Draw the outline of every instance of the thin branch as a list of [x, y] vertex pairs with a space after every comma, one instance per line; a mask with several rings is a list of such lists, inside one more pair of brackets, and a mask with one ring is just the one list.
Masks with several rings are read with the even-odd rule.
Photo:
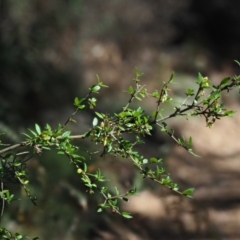
[[[75, 114], [76, 114], [79, 110], [78, 106], [76, 109], [71, 115], [65, 122], [62, 127], [63, 130], [71, 120]], [[91, 89], [84, 99], [85, 100], [81, 103], [83, 103], [88, 100], [88, 99], [92, 93]]]
[[79, 108], [77, 108], [66, 121], [63, 125], [62, 128], [63, 130], [71, 120], [74, 115], [79, 111]]
[[[1, 213], [0, 217], [1, 215], [0, 220], [0, 224], [1, 222], [1, 221], [3, 214], [5, 206], [5, 201], [4, 196], [2, 196], [2, 204], [1, 211], [0, 215]], [[3, 181], [1, 181], [1, 189], [2, 195], [3, 193]]]
[[123, 111], [127, 111], [126, 110], [129, 106], [130, 104], [135, 98], [138, 93], [142, 91], [141, 90], [146, 86], [144, 85], [139, 88], [138, 83], [137, 85], [137, 89], [132, 93], [128, 102], [125, 106], [124, 108], [123, 106]]
[[0, 149], [0, 154], [5, 153], [11, 150], [12, 150], [25, 146], [29, 144], [29, 141], [24, 141], [24, 142], [16, 144], [13, 145], [8, 147], [1, 150]]
[[[18, 148], [26, 146], [31, 145], [30, 143], [32, 142], [29, 141], [26, 141], [16, 144], [10, 146], [1, 150], [0, 149], [0, 154], [2, 154]], [[85, 138], [85, 134], [80, 134], [82, 135], [74, 135], [67, 137], [70, 139], [83, 139]], [[59, 140], [64, 138], [62, 136], [58, 136], [56, 139]], [[23, 153], [21, 154], [23, 154], [27, 153], [25, 152]]]

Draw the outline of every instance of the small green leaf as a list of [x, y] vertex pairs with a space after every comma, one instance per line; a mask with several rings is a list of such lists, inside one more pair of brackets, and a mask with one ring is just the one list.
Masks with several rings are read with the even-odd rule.
[[168, 129], [168, 125], [164, 122], [162, 122], [161, 126], [160, 124], [161, 130], [162, 132], [166, 132]]
[[228, 78], [225, 78], [221, 81], [220, 86], [224, 87], [225, 86], [227, 85], [231, 78], [230, 77], [226, 77]]
[[236, 60], [233, 61], [236, 62], [240, 67], [240, 62]]
[[157, 158], [150, 158], [150, 162], [152, 163], [156, 163], [159, 162]]
[[84, 172], [87, 172], [87, 165], [88, 164], [84, 163]]
[[113, 148], [113, 146], [112, 145], [108, 145], [107, 152], [111, 152]]
[[174, 72], [172, 72], [170, 78], [168, 82], [171, 83], [174, 77]]
[[28, 134], [24, 133], [21, 133], [27, 137], [27, 138], [31, 139], [31, 138]]
[[129, 94], [133, 94], [134, 90], [132, 86], [129, 86], [128, 91]]
[[33, 136], [37, 137], [37, 135], [33, 130], [29, 129], [28, 129], [33, 135]]
[[135, 186], [134, 188], [128, 191], [127, 194], [128, 195], [134, 195], [135, 194], [137, 190]]
[[152, 97], [157, 98], [161, 97], [160, 96], [159, 92], [156, 90], [152, 93]]
[[96, 74], [96, 75], [98, 82], [101, 82], [101, 80], [98, 74]]
[[23, 236], [21, 234], [17, 233], [15, 235], [15, 240], [19, 240], [23, 239]]
[[97, 101], [97, 99], [93, 97], [94, 98], [89, 99], [92, 103], [96, 103]]
[[194, 188], [190, 188], [185, 190], [181, 193], [184, 195], [190, 195], [194, 192]]
[[95, 117], [93, 120], [92, 124], [94, 127], [97, 126], [98, 122], [98, 119]]
[[78, 106], [80, 102], [79, 98], [77, 97], [75, 97], [74, 102], [75, 105]]
[[115, 185], [115, 191], [117, 195], [119, 195], [119, 191], [117, 187]]
[[62, 138], [68, 138], [70, 136], [71, 132], [72, 131], [67, 131], [62, 134]]
[[103, 211], [103, 210], [104, 209], [100, 208], [96, 211], [99, 213]]
[[188, 152], [194, 156], [197, 157], [202, 157], [194, 153], [192, 149], [190, 149], [192, 148], [188, 149]]
[[102, 119], [106, 116], [104, 114], [97, 112], [94, 113], [100, 118]]
[[136, 99], [140, 101], [142, 101], [142, 99], [140, 97], [136, 96], [135, 97]]
[[41, 130], [39, 125], [37, 124], [35, 124], [35, 127], [36, 131], [38, 134], [39, 136], [41, 134]]
[[14, 166], [16, 167], [21, 165], [21, 162], [14, 162], [13, 165]]
[[78, 109], [80, 109], [80, 110], [85, 108], [85, 105], [78, 105]]
[[129, 219], [133, 217], [129, 214], [131, 213], [126, 212], [122, 212], [122, 216]]
[[237, 112], [236, 111], [230, 110], [226, 111], [225, 110], [224, 116], [233, 117], [233, 114]]
[[141, 71], [140, 73], [137, 67], [135, 67], [135, 73], [136, 77], [139, 77], [143, 75], [143, 73]]
[[203, 77], [200, 72], [199, 74], [198, 72], [198, 79], [197, 83], [200, 84], [203, 82]]
[[195, 94], [193, 89], [187, 89], [186, 95], [189, 96], [193, 96]]
[[103, 84], [102, 82], [98, 82], [99, 86], [103, 87], [108, 88], [108, 85]]
[[101, 88], [99, 85], [95, 85], [91, 87], [91, 91], [94, 92], [98, 92]]
[[66, 153], [62, 151], [58, 151], [57, 154], [60, 155], [64, 155]]
[[143, 161], [143, 164], [147, 164], [148, 163], [148, 159], [143, 159], [142, 163]]

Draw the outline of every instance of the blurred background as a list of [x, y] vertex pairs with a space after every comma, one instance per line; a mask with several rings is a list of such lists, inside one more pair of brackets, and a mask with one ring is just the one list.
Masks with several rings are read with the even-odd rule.
[[[179, 1], [167, 0], [112, 0], [92, 1], [72, 0], [20, 0], [0, 0], [0, 132], [5, 132], [6, 141], [13, 143], [23, 140], [21, 133], [38, 123], [43, 126], [48, 123], [54, 126], [65, 121], [73, 110], [73, 98], [85, 96], [90, 85], [96, 82], [96, 74], [110, 87], [99, 95], [98, 111], [109, 112], [118, 111], [127, 100], [127, 95], [123, 92], [131, 83], [136, 65], [144, 74], [142, 80], [150, 91], [161, 88], [162, 82], [167, 80], [174, 70], [178, 84], [174, 85], [171, 94], [180, 101], [184, 98], [184, 91], [195, 82], [198, 71], [208, 77], [216, 84], [225, 77], [239, 74], [239, 67], [232, 60], [240, 60], [240, 1], [214, 0], [205, 1], [183, 0]], [[153, 138], [147, 139], [142, 151], [148, 156], [164, 157], [165, 164], [174, 180], [183, 188], [196, 187], [194, 199], [187, 199], [176, 195], [158, 185], [142, 179], [131, 164], [126, 161], [108, 158], [104, 160], [95, 156], [90, 162], [90, 170], [95, 170], [99, 167], [123, 192], [133, 184], [139, 191], [139, 196], [131, 198], [129, 203], [123, 205], [123, 209], [133, 212], [134, 220], [127, 220], [108, 212], [97, 214], [98, 195], [87, 195], [74, 169], [65, 158], [61, 158], [52, 152], [33, 159], [29, 163], [29, 175], [32, 180], [32, 191], [38, 198], [38, 207], [34, 206], [20, 189], [12, 189], [23, 201], [16, 201], [6, 208], [2, 224], [11, 230], [24, 232], [31, 236], [38, 236], [42, 239], [125, 240], [173, 240], [240, 239], [240, 189], [239, 132], [240, 114], [236, 113], [233, 119], [225, 119], [218, 123], [211, 129], [207, 129], [202, 119], [189, 120], [177, 119], [170, 122], [179, 136], [193, 136], [195, 151], [203, 158], [195, 158], [173, 144], [169, 137], [154, 131]], [[82, 133], [91, 126], [93, 116], [91, 112], [76, 116], [78, 124], [72, 126], [74, 133]], [[223, 101], [232, 109], [239, 111], [239, 99], [237, 90], [223, 96]], [[154, 109], [154, 102], [147, 101], [143, 103], [144, 109], [149, 112]], [[92, 147], [79, 141], [80, 148]]]

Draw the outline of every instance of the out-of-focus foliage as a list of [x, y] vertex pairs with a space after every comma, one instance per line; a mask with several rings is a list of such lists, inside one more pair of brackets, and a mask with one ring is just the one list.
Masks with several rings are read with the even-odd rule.
[[[31, 122], [31, 118], [39, 117], [39, 114], [47, 108], [55, 108], [59, 109], [69, 102], [69, 96], [76, 93], [76, 89], [72, 84], [79, 80], [80, 74], [73, 69], [80, 67], [78, 55], [73, 57], [80, 28], [81, 14], [83, 9], [81, 1], [71, 1], [71, 4], [65, 1], [1, 1], [0, 14], [0, 63], [1, 80], [0, 84], [1, 94], [0, 99], [1, 103], [1, 107], [0, 111], [1, 121], [6, 121], [15, 124], [20, 121], [24, 126], [24, 122]], [[4, 114], [7, 110], [8, 114]]]
[[179, 16], [175, 20], [175, 22], [181, 32], [176, 39], [176, 43], [183, 43], [190, 40], [191, 41], [198, 45], [202, 45], [208, 48], [216, 57], [217, 64], [219, 64], [224, 58], [226, 59], [239, 58], [240, 46], [239, 48], [240, 32], [238, 30], [240, 26], [240, 18], [238, 10], [240, 6], [240, 2], [236, 0], [231, 1], [225, 0], [213, 0], [206, 2], [202, 1], [198, 1], [190, 0], [189, 3], [189, 7], [188, 11], [183, 11], [177, 14]]

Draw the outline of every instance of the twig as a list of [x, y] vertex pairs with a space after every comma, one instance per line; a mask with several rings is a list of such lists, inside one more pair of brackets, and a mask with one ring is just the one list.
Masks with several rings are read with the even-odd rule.
[[[5, 200], [3, 196], [2, 198], [2, 202], [1, 213], [0, 217], [1, 215], [0, 220], [0, 224], [1, 222], [1, 220], [3, 215], [5, 204]], [[3, 181], [1, 181], [1, 192], [3, 192]]]
[[24, 141], [24, 142], [16, 144], [13, 145], [8, 147], [1, 150], [0, 149], [0, 154], [7, 152], [11, 150], [13, 150], [17, 148], [25, 146], [29, 144], [29, 141]]

